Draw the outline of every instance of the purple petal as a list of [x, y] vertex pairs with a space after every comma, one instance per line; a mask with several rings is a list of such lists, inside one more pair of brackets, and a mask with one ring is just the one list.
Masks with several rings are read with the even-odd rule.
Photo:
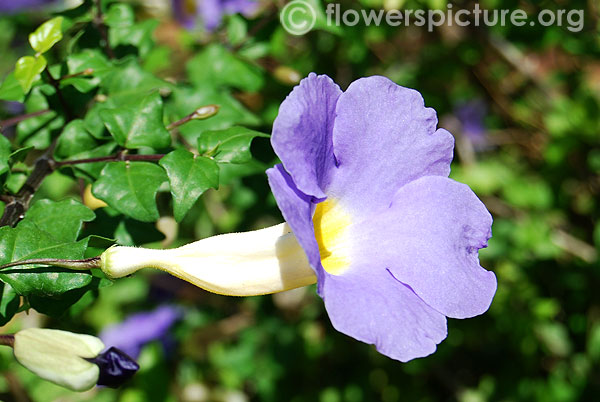
[[252, 14], [257, 10], [259, 3], [254, 0], [222, 0], [224, 10], [226, 14], [234, 14], [239, 13], [249, 17]]
[[[333, 144], [335, 156], [339, 167], [332, 176], [332, 183], [326, 190], [327, 195], [343, 201], [344, 205], [351, 210], [361, 212], [389, 205], [395, 192], [403, 185], [420, 177], [432, 175], [448, 176], [453, 153], [454, 140], [451, 134], [441, 129], [436, 131], [437, 119], [435, 111], [430, 108], [425, 108], [423, 99], [419, 92], [399, 86], [385, 77], [375, 76], [354, 81], [338, 100], [333, 135]], [[295, 180], [295, 172], [291, 172]]]
[[129, 317], [121, 323], [109, 327], [103, 330], [100, 337], [107, 347], [113, 346], [123, 351], [127, 354], [135, 358], [138, 356], [142, 346], [147, 343], [161, 338], [165, 335], [172, 325], [180, 318], [181, 314], [180, 310], [171, 306], [162, 306], [153, 311], [135, 314]]
[[311, 73], [308, 77], [302, 80], [280, 106], [279, 113], [273, 125], [273, 131], [271, 140], [273, 148], [281, 160], [286, 170], [291, 174], [298, 189], [305, 194], [321, 199], [326, 197], [323, 188], [329, 180], [329, 175], [335, 166], [335, 161], [332, 149], [332, 134], [336, 103], [341, 93], [339, 87], [327, 76]]
[[196, 3], [203, 22], [205, 29], [209, 31], [213, 31], [220, 25], [223, 14], [223, 9], [222, 5], [221, 0], [202, 0]]
[[383, 268], [369, 264], [352, 267], [349, 272], [341, 276], [326, 275], [323, 291], [323, 296], [328, 313], [333, 325], [337, 330], [366, 343], [374, 344], [379, 352], [391, 358], [405, 362], [415, 358], [427, 356], [435, 351], [437, 346], [447, 335], [446, 318], [423, 302], [410, 288], [398, 281], [387, 271]]
[[266, 171], [268, 178], [269, 184], [284, 218], [291, 228], [299, 243], [305, 252], [312, 268], [314, 269], [320, 284], [323, 273], [318, 245], [315, 238], [314, 228], [312, 220], [314, 205], [311, 197], [298, 190], [290, 175], [285, 170], [281, 164], [278, 164]]
[[495, 275], [479, 266], [478, 250], [487, 246], [487, 241], [491, 236], [492, 218], [484, 205], [467, 186], [447, 178], [430, 176], [421, 178], [402, 187], [397, 193], [390, 208], [374, 215], [369, 219], [355, 226], [356, 259], [363, 261], [376, 261], [390, 270], [397, 279], [411, 287], [417, 295], [429, 305], [444, 315], [454, 318], [466, 318], [481, 314], [489, 308], [497, 287]]

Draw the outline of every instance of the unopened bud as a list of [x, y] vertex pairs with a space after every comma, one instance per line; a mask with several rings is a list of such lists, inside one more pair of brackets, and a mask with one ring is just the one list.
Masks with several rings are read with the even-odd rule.
[[105, 352], [92, 359], [86, 359], [99, 367], [100, 371], [99, 377], [97, 381], [97, 385], [107, 386], [112, 388], [116, 388], [120, 386], [134, 375], [140, 367], [135, 361], [135, 360], [119, 349], [114, 347], [111, 347]]
[[273, 72], [273, 77], [280, 82], [287, 85], [295, 85], [299, 83], [302, 77], [298, 71], [289, 67], [285, 66], [277, 66]]
[[31, 328], [17, 332], [14, 337], [14, 356], [22, 365], [42, 378], [75, 391], [84, 391], [93, 387], [98, 380], [100, 372], [99, 366], [85, 359], [96, 357], [104, 348], [103, 342], [98, 338], [88, 335], [77, 334], [65, 331], [39, 328]]
[[220, 108], [220, 106], [218, 105], [213, 104], [209, 105], [203, 106], [199, 108], [192, 114], [191, 118], [194, 120], [201, 120], [206, 119], [213, 116], [217, 114]]
[[86, 69], [82, 71], [82, 75], [92, 75], [94, 73], [94, 69], [92, 68], [86, 68]]

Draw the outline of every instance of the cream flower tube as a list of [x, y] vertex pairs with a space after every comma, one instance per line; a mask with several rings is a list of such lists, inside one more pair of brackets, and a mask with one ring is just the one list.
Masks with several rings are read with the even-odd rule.
[[176, 276], [210, 292], [233, 296], [248, 296], [275, 293], [315, 283], [316, 277], [308, 262], [306, 255], [286, 222], [271, 227], [254, 231], [219, 235], [197, 241], [178, 248], [162, 250], [117, 246], [111, 247], [102, 254], [100, 260], [100, 268], [109, 278], [120, 278], [131, 274], [142, 268], [155, 268]]

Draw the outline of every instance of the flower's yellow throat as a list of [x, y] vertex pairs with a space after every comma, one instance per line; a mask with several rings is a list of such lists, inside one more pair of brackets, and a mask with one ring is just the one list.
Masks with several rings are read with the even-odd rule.
[[334, 275], [340, 275], [348, 269], [350, 260], [349, 255], [350, 247], [348, 232], [351, 222], [350, 215], [345, 212], [334, 199], [329, 199], [317, 205], [313, 218], [314, 230], [320, 253], [322, 265], [327, 272]]

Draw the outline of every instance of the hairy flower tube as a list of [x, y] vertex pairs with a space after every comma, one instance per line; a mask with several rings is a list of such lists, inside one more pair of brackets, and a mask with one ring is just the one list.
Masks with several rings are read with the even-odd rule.
[[85, 391], [96, 385], [103, 385], [113, 387], [117, 387], [132, 376], [139, 368], [136, 362], [124, 353], [113, 347], [102, 353], [105, 347], [103, 342], [97, 337], [58, 330], [39, 328], [30, 328], [17, 332], [14, 336], [12, 344], [15, 358], [25, 367], [42, 378], [75, 391]]

